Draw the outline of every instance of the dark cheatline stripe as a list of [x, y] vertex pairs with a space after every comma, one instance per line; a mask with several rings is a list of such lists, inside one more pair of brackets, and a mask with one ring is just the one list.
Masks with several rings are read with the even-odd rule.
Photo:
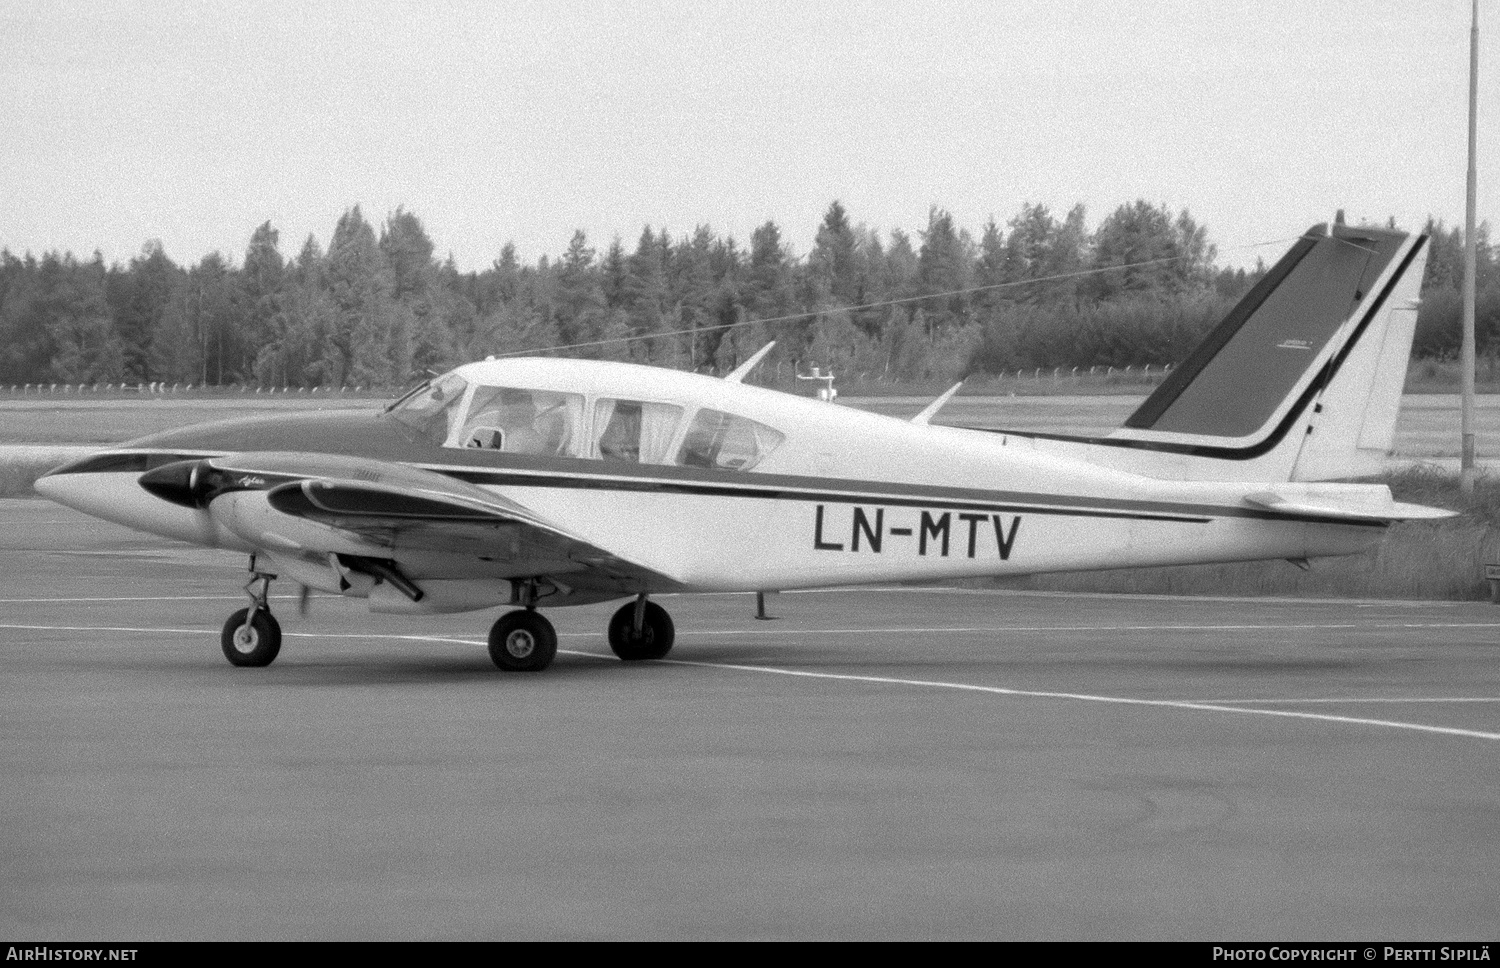
[[1265, 509], [1098, 498], [1063, 498], [1037, 493], [972, 491], [966, 489], [807, 478], [777, 478], [778, 487], [755, 484], [702, 486], [679, 480], [649, 480], [591, 475], [533, 474], [495, 471], [485, 472], [431, 465], [427, 469], [479, 485], [690, 494], [742, 499], [785, 500], [813, 503], [861, 504], [1085, 517], [1207, 523], [1217, 517], [1385, 527], [1387, 522], [1350, 520], [1329, 516], [1281, 513]]
[[143, 473], [166, 465], [183, 461], [197, 460], [216, 455], [202, 452], [190, 453], [174, 453], [135, 451], [107, 451], [83, 457], [63, 465], [51, 473], [56, 474], [113, 473]]
[[1203, 523], [1209, 520], [1200, 509], [1166, 504], [1155, 505], [1160, 510], [1149, 510], [1143, 501], [1138, 509], [1132, 503], [1085, 499], [1074, 502], [1056, 502], [1043, 495], [970, 492], [959, 498], [940, 496], [941, 492], [961, 489], [924, 489], [920, 487], [863, 482], [846, 482], [835, 479], [808, 479], [791, 486], [727, 485], [702, 485], [687, 481], [653, 480], [575, 475], [552, 475], [462, 470], [431, 466], [425, 468], [478, 485], [679, 494], [740, 499], [795, 501], [809, 503], [872, 504], [952, 510], [978, 510], [996, 512], [1177, 521]]

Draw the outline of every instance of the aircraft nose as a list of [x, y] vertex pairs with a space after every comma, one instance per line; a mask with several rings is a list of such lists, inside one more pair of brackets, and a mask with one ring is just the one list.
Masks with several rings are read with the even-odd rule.
[[39, 495], [60, 504], [93, 514], [101, 501], [101, 494], [91, 464], [97, 462], [97, 458], [90, 457], [79, 460], [73, 460], [47, 471], [33, 483], [33, 490]]
[[45, 473], [33, 483], [33, 490], [39, 495], [54, 501], [60, 501], [59, 496], [65, 487], [58, 470], [54, 469]]
[[[194, 466], [204, 461], [196, 459], [182, 460], [147, 471], [152, 455], [137, 450], [108, 450], [70, 462], [45, 474], [34, 483], [34, 490], [45, 498], [90, 515], [134, 529], [212, 547], [221, 547], [225, 538], [197, 502], [197, 492], [208, 487], [214, 479], [214, 474], [193, 475]], [[142, 486], [144, 476], [158, 479], [157, 489]]]

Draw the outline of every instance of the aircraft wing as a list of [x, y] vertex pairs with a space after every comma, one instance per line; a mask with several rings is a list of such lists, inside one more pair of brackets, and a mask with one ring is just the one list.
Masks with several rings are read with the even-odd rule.
[[450, 552], [460, 557], [485, 551], [511, 560], [522, 573], [534, 569], [553, 573], [584, 569], [608, 585], [636, 585], [641, 579], [656, 588], [673, 582], [670, 578], [580, 537], [507, 498], [432, 472], [424, 472], [430, 481], [390, 483], [316, 477], [279, 485], [266, 494], [268, 505], [280, 513], [321, 524], [396, 549], [398, 559], [402, 552]]
[[[437, 472], [388, 462], [342, 456], [293, 453], [241, 453], [159, 467], [142, 478], [143, 487], [169, 500], [197, 505], [242, 537], [273, 552], [307, 555], [338, 550], [339, 539], [346, 539], [395, 562], [411, 569], [412, 578], [533, 577], [566, 575], [569, 587], [626, 595], [639, 588], [670, 589], [681, 584], [672, 578], [588, 539], [505, 496]], [[273, 513], [268, 519], [246, 511], [246, 500]], [[310, 529], [281, 526], [288, 518], [318, 526]]]

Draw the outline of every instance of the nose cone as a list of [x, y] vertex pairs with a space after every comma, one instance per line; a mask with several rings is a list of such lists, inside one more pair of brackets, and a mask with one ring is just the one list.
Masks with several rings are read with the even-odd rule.
[[[190, 504], [185, 507], [176, 501], [169, 502], [140, 486], [149, 457], [143, 453], [105, 451], [64, 465], [39, 478], [34, 487], [38, 495], [89, 515], [145, 532], [211, 546], [219, 545], [219, 536], [207, 513]], [[178, 462], [191, 465], [198, 461]]]
[[310, 460], [323, 460], [336, 470], [347, 470], [350, 459], [396, 462], [427, 458], [437, 447], [418, 446], [401, 433], [396, 422], [368, 412], [340, 412], [252, 418], [198, 425], [146, 437], [64, 464], [35, 482], [36, 493], [87, 514], [147, 532], [214, 547], [239, 547], [239, 539], [216, 523], [208, 506], [230, 483], [242, 483], [243, 470], [228, 474], [212, 465], [209, 455], [255, 455], [256, 465], [274, 475], [281, 464], [287, 464], [292, 477], [305, 476]]
[[133, 483], [139, 472], [145, 470], [145, 456], [141, 455], [105, 451], [80, 457], [62, 464], [47, 472], [37, 479], [33, 486], [36, 493], [53, 501], [93, 514], [96, 507], [108, 501], [107, 493], [126, 476]]
[[48, 472], [34, 483], [36, 493], [52, 501], [90, 515], [115, 521], [123, 502], [132, 498], [131, 491], [144, 496], [135, 482], [138, 474], [129, 472], [96, 471], [89, 468], [84, 461], [77, 461]]
[[53, 470], [46, 473], [36, 480], [33, 485], [34, 491], [41, 496], [58, 503], [67, 504], [63, 497], [66, 490], [66, 485], [60, 478], [57, 471]]

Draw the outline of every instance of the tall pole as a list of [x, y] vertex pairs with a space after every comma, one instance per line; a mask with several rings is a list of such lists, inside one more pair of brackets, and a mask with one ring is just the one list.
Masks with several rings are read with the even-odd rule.
[[1462, 391], [1463, 396], [1461, 421], [1462, 449], [1460, 483], [1462, 494], [1472, 494], [1475, 480], [1475, 436], [1473, 426], [1475, 383], [1475, 283], [1476, 261], [1476, 139], [1478, 44], [1478, 0], [1472, 0], [1472, 12], [1468, 132], [1468, 154], [1464, 275], [1463, 280]]

